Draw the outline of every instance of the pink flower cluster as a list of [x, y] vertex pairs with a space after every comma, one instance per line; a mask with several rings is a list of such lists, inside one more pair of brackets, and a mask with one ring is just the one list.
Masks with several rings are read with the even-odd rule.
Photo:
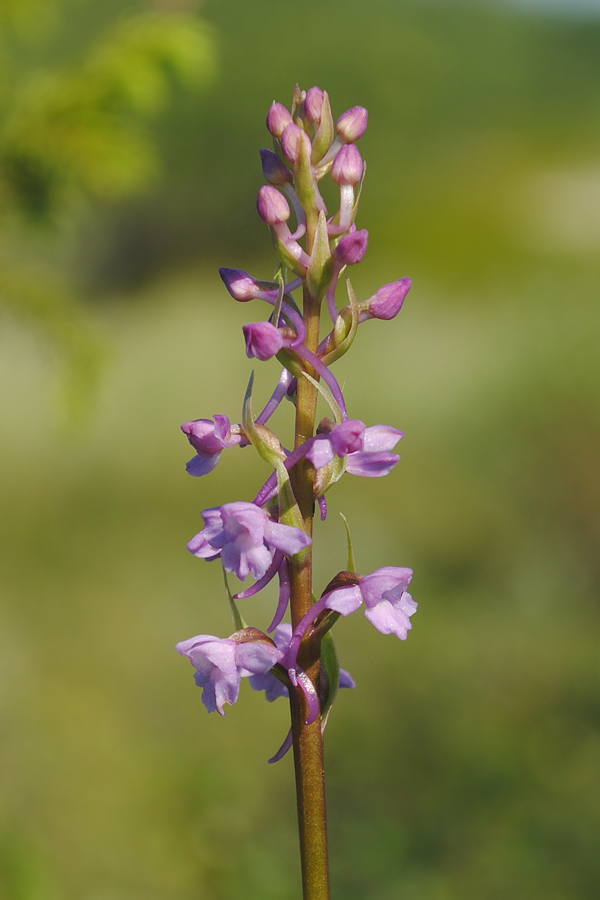
[[[316, 86], [305, 92], [297, 87], [291, 111], [276, 101], [269, 110], [267, 124], [274, 148], [260, 150], [265, 183], [258, 192], [257, 209], [261, 220], [269, 227], [280, 265], [275, 281], [261, 281], [241, 269], [222, 268], [219, 273], [230, 295], [238, 302], [260, 301], [269, 307], [269, 317], [243, 326], [247, 357], [264, 362], [277, 358], [283, 369], [267, 405], [254, 417], [250, 406], [251, 386], [247, 392], [241, 424], [233, 424], [225, 414], [187, 422], [181, 427], [196, 454], [186, 465], [191, 476], [206, 476], [216, 468], [224, 450], [251, 444], [274, 469], [252, 502], [236, 500], [203, 511], [204, 526], [187, 544], [192, 555], [208, 561], [220, 560], [224, 570], [244, 582], [250, 574], [255, 581], [229, 598], [238, 630], [225, 639], [203, 634], [177, 644], [177, 651], [191, 660], [206, 709], [224, 714], [224, 705], [236, 703], [244, 676], [271, 701], [298, 689], [305, 694], [310, 722], [331, 705], [338, 687], [355, 687], [346, 671], [324, 671], [323, 685], [316, 687], [298, 665], [298, 651], [308, 632], [322, 638], [335, 622], [364, 606], [366, 618], [382, 633], [406, 639], [417, 606], [408, 591], [412, 570], [388, 565], [367, 575], [341, 571], [294, 629], [283, 621], [290, 598], [290, 567], [297, 564], [313, 542], [304, 527], [293, 492], [294, 473], [307, 470], [312, 473], [313, 493], [324, 519], [327, 513], [325, 493], [347, 473], [364, 477], [386, 477], [400, 460], [394, 449], [404, 433], [389, 424], [370, 425], [347, 414], [346, 398], [330, 367], [349, 350], [362, 323], [371, 319], [392, 320], [399, 314], [412, 284], [408, 276], [381, 287], [366, 299], [357, 300], [347, 270], [363, 261], [368, 250], [369, 233], [355, 224], [366, 167], [356, 144], [367, 128], [368, 112], [358, 105], [333, 120], [328, 94]], [[285, 398], [295, 404], [301, 378], [314, 382], [334, 417], [322, 419], [313, 435], [286, 450], [267, 423]], [[244, 625], [235, 604], [256, 595], [276, 576], [279, 581], [279, 601], [267, 633]], [[293, 295], [300, 287], [319, 306], [324, 300], [331, 320], [331, 331], [319, 342], [309, 337], [301, 299]], [[329, 213], [319, 182], [329, 174], [335, 186], [336, 209]], [[342, 280], [347, 300], [337, 301]], [[289, 744], [289, 737], [275, 758], [279, 759]]]

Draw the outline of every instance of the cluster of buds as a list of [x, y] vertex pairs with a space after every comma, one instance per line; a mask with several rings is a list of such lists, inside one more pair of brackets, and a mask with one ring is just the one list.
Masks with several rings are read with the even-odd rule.
[[[334, 121], [327, 93], [316, 86], [305, 92], [296, 87], [291, 112], [278, 102], [271, 105], [266, 122], [274, 148], [260, 150], [266, 184], [259, 189], [257, 207], [260, 218], [270, 229], [279, 263], [273, 281], [259, 280], [243, 270], [221, 268], [220, 275], [229, 293], [237, 302], [262, 301], [269, 306], [268, 318], [243, 327], [247, 356], [263, 361], [276, 357], [282, 366], [281, 376], [265, 408], [256, 417], [252, 409], [252, 378], [244, 399], [242, 421], [233, 425], [225, 414], [187, 422], [181, 426], [196, 454], [186, 465], [191, 476], [207, 476], [217, 465], [224, 450], [251, 444], [273, 470], [252, 501], [236, 501], [203, 511], [204, 527], [187, 545], [192, 554], [208, 561], [219, 559], [226, 573], [233, 573], [243, 582], [251, 574], [253, 583], [232, 596], [225, 573], [225, 585], [236, 629], [227, 639], [203, 634], [179, 643], [176, 649], [193, 663], [206, 708], [224, 714], [224, 704], [236, 703], [243, 676], [270, 701], [298, 690], [306, 699], [309, 723], [320, 715], [325, 722], [338, 687], [355, 687], [350, 674], [321, 658], [324, 676], [316, 686], [298, 664], [299, 649], [304, 639], [331, 641], [330, 630], [340, 616], [347, 616], [364, 605], [366, 618], [381, 632], [405, 640], [417, 605], [407, 591], [413, 573], [406, 567], [385, 566], [366, 576], [356, 573], [350, 536], [347, 568], [335, 575], [309, 611], [293, 626], [284, 622], [290, 601], [290, 570], [310, 549], [312, 539], [294, 494], [294, 475], [300, 463], [309, 474], [313, 499], [318, 503], [322, 520], [327, 516], [326, 492], [347, 473], [365, 477], [388, 476], [400, 458], [393, 450], [404, 433], [389, 424], [368, 425], [348, 416], [345, 398], [330, 366], [350, 349], [360, 325], [370, 319], [390, 320], [398, 314], [412, 283], [408, 277], [383, 286], [366, 300], [357, 299], [346, 269], [363, 261], [368, 248], [368, 232], [355, 224], [366, 167], [356, 143], [367, 129], [367, 110], [357, 105]], [[309, 381], [329, 406], [332, 415], [319, 422], [314, 434], [286, 450], [267, 423], [284, 398], [297, 405], [300, 380]], [[264, 631], [246, 624], [236, 604], [257, 594], [273, 579], [279, 579], [279, 600], [270, 625]], [[332, 325], [323, 339], [308, 338], [307, 296], [314, 311], [324, 299]], [[330, 216], [318, 185], [327, 174], [339, 188], [339, 208]], [[342, 274], [346, 300], [339, 304], [337, 294]], [[289, 736], [274, 759], [280, 759], [290, 743]], [[293, 296], [301, 287], [303, 302]]]

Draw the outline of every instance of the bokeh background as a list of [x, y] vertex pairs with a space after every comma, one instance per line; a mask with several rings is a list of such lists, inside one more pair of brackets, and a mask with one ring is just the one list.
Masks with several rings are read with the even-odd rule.
[[[354, 416], [403, 428], [402, 462], [386, 480], [346, 479], [330, 494], [330, 519], [317, 529], [317, 586], [346, 564], [340, 510], [350, 519], [361, 572], [389, 564], [412, 566], [419, 611], [407, 643], [379, 635], [359, 613], [336, 627], [339, 654], [358, 686], [340, 696], [326, 735], [334, 897], [344, 900], [589, 900], [600, 896], [600, 619], [600, 370], [600, 7], [596, 0], [460, 3], [399, 0], [207, 0], [201, 8], [173, 0], [3, 0], [0, 10], [0, 377], [1, 381], [0, 896], [9, 900], [292, 900], [300, 896], [291, 759], [267, 766], [287, 729], [287, 709], [247, 690], [225, 719], [206, 715], [188, 665], [173, 651], [174, 642], [200, 632], [229, 633], [219, 569], [188, 556], [184, 543], [200, 528], [202, 508], [251, 496], [268, 473], [248, 452], [230, 451], [210, 478], [191, 480], [184, 471], [190, 453], [179, 423], [223, 411], [237, 421], [251, 362], [244, 357], [240, 326], [263, 310], [233, 303], [215, 274], [221, 264], [269, 277], [274, 264], [269, 238], [255, 212], [266, 111], [273, 98], [289, 104], [295, 82], [328, 88], [336, 114], [357, 103], [370, 108], [370, 126], [359, 147], [370, 165], [358, 223], [370, 231], [370, 254], [353, 276], [359, 298], [405, 274], [415, 283], [399, 319], [362, 325], [352, 353], [336, 366]], [[247, 616], [266, 626], [273, 597], [247, 601]], [[266, 398], [278, 371], [272, 363], [259, 366], [257, 394]]]

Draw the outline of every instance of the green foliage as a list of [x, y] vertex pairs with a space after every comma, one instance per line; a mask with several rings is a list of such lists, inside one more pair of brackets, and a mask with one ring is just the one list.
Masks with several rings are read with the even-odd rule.
[[[30, 260], [13, 260], [10, 247], [16, 242], [32, 246], [28, 229], [43, 223], [48, 241], [75, 215], [84, 199], [108, 200], [142, 190], [156, 175], [159, 167], [156, 151], [144, 123], [167, 105], [173, 82], [195, 89], [206, 85], [216, 74], [212, 35], [203, 22], [188, 14], [140, 13], [117, 19], [100, 39], [85, 49], [77, 63], [31, 67], [24, 46], [31, 37], [26, 27], [36, 9], [33, 2], [25, 19], [20, 4], [4, 6], [0, 35], [0, 58], [4, 75], [0, 89], [0, 251], [7, 260], [0, 282], [0, 302], [48, 337], [66, 364], [68, 393], [83, 396], [92, 384], [98, 354], [94, 339], [69, 291], [67, 274], [30, 275]], [[67, 27], [68, 5], [62, 4], [63, 26]], [[50, 291], [44, 286], [49, 276], [55, 285]]]

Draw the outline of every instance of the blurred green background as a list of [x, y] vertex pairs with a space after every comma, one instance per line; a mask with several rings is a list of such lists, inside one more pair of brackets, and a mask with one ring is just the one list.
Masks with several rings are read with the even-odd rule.
[[[174, 642], [200, 632], [229, 633], [219, 569], [188, 556], [184, 543], [200, 528], [202, 508], [252, 496], [268, 472], [249, 452], [230, 451], [210, 478], [191, 480], [183, 470], [190, 453], [179, 423], [223, 411], [236, 422], [251, 363], [244, 355], [240, 326], [264, 311], [232, 302], [215, 274], [221, 264], [269, 278], [274, 264], [268, 235], [255, 214], [265, 116], [273, 97], [289, 105], [294, 84], [328, 88], [336, 115], [356, 103], [370, 108], [370, 127], [359, 147], [370, 165], [358, 223], [370, 231], [370, 253], [353, 278], [360, 299], [385, 282], [410, 274], [415, 284], [397, 321], [362, 325], [352, 353], [336, 366], [354, 416], [403, 428], [402, 462], [386, 480], [346, 478], [330, 495], [330, 518], [317, 528], [317, 588], [346, 564], [340, 509], [351, 522], [361, 572], [392, 564], [412, 566], [419, 610], [406, 645], [377, 633], [359, 613], [335, 629], [341, 663], [353, 673], [358, 689], [340, 696], [326, 736], [334, 897], [342, 900], [592, 900], [600, 895], [600, 618], [600, 353], [600, 10], [594, 3], [487, 3], [332, 0], [207, 0], [200, 10], [188, 3], [74, 0], [3, 0], [0, 17], [0, 370], [2, 378], [0, 688], [0, 897], [10, 900], [292, 900], [300, 896], [291, 759], [266, 765], [287, 730], [285, 703], [269, 705], [247, 688], [225, 719], [206, 715], [188, 665], [173, 651]], [[265, 627], [273, 594], [245, 602], [249, 619]], [[266, 399], [278, 371], [270, 362], [257, 370], [257, 394]]]

